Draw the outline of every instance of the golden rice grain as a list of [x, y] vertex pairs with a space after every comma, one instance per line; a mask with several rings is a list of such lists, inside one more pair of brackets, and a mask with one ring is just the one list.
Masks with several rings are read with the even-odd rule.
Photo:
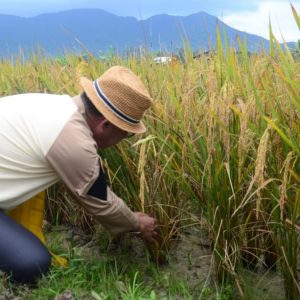
[[[258, 186], [259, 186], [263, 185], [264, 181], [264, 173], [266, 162], [266, 157], [268, 146], [270, 126], [268, 125], [260, 141], [257, 152], [257, 156], [255, 164], [255, 171], [254, 178]], [[257, 193], [258, 197], [256, 203], [256, 216], [258, 220], [261, 204], [261, 190], [259, 189]]]
[[286, 196], [287, 186], [289, 182], [289, 168], [290, 170], [292, 160], [294, 155], [293, 152], [289, 152], [285, 161], [282, 169], [281, 172], [283, 171], [283, 178], [282, 183], [280, 187], [280, 199], [279, 197], [280, 215], [282, 221], [284, 217], [284, 209], [286, 200]]

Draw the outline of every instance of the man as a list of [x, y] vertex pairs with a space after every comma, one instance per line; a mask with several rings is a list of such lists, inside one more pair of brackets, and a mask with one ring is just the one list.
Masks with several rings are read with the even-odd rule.
[[45, 245], [45, 240], [41, 228], [45, 194], [44, 190], [61, 179], [74, 195], [82, 206], [107, 228], [115, 233], [134, 231], [140, 232], [140, 237], [147, 242], [152, 242], [156, 235], [156, 220], [146, 214], [132, 212], [121, 199], [114, 194], [106, 184], [105, 178], [97, 152], [97, 148], [105, 148], [116, 144], [123, 139], [133, 134], [143, 133], [146, 129], [141, 120], [145, 111], [152, 105], [152, 100], [140, 79], [128, 69], [120, 66], [114, 66], [93, 82], [83, 77], [80, 81], [84, 91], [80, 96], [74, 97], [44, 94], [23, 94], [0, 98], [0, 244], [0, 270], [10, 274], [15, 281], [25, 283], [33, 283], [49, 270], [51, 255]]

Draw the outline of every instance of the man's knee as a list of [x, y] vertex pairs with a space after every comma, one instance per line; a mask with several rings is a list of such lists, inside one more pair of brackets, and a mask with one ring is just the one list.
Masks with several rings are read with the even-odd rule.
[[46, 248], [42, 248], [37, 251], [33, 251], [36, 253], [32, 253], [32, 255], [24, 257], [16, 261], [16, 265], [12, 273], [12, 279], [17, 282], [22, 283], [33, 284], [44, 275], [48, 273], [51, 263], [51, 256], [49, 252], [48, 252]]

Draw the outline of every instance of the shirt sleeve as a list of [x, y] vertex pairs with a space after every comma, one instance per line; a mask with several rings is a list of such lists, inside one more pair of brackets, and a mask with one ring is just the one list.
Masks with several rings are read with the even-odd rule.
[[89, 192], [101, 174], [101, 169], [100, 160], [97, 151], [97, 147], [87, 123], [79, 112], [76, 112], [64, 127], [46, 155], [48, 161], [56, 171], [58, 175], [78, 201], [86, 210], [94, 216], [94, 218], [113, 233], [119, 233], [138, 229], [138, 220], [134, 213], [130, 210], [123, 200], [114, 194], [108, 186], [107, 189], [107, 199], [101, 199], [93, 195], [89, 195]]

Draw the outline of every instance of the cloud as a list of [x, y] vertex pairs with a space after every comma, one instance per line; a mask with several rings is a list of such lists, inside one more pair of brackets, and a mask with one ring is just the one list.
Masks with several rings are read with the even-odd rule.
[[[284, 41], [296, 41], [300, 39], [300, 32], [294, 19], [290, 5], [288, 2], [281, 2], [272, 0], [274, 1], [266, 1], [259, 3], [255, 11], [243, 11], [225, 14], [223, 15], [222, 20], [227, 24], [237, 29], [262, 36], [269, 39], [269, 16], [271, 20], [272, 29], [275, 36], [280, 42]], [[300, 4], [293, 4], [297, 11], [300, 12]]]

